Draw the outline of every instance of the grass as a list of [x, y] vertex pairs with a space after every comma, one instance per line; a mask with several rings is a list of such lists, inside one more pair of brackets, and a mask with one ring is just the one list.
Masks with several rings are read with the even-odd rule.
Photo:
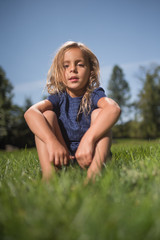
[[112, 161], [107, 164], [103, 171], [101, 176], [97, 178], [95, 184], [89, 184], [85, 187], [83, 183], [87, 173], [76, 167], [70, 167], [53, 178], [47, 183], [41, 182], [41, 173], [37, 154], [35, 150], [21, 150], [9, 153], [5, 152], [0, 152], [0, 239], [9, 240], [47, 240], [51, 239], [56, 240], [104, 240], [108, 239], [117, 240], [137, 240], [142, 239], [149, 240], [160, 239], [160, 169], [160, 140], [147, 142], [148, 141], [131, 141], [117, 141], [112, 147], [113, 156]]

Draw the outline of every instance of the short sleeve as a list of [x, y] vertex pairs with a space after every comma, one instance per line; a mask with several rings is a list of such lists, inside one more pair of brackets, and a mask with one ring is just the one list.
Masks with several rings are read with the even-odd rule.
[[54, 109], [57, 109], [59, 105], [60, 99], [60, 95], [58, 94], [52, 94], [54, 95], [50, 95], [47, 97], [47, 101], [48, 99], [52, 104]]
[[95, 108], [97, 108], [97, 104], [100, 98], [105, 97], [106, 97], [106, 95], [104, 89], [102, 87], [98, 87], [100, 88], [95, 89], [92, 94], [92, 103]]

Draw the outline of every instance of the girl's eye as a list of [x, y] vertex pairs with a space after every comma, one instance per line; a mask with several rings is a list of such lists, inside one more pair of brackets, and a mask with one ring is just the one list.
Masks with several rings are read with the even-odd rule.
[[79, 62], [78, 66], [83, 67], [84, 67], [84, 64], [80, 63]]
[[65, 68], [65, 69], [69, 67], [69, 66], [70, 65], [66, 64], [62, 66]]

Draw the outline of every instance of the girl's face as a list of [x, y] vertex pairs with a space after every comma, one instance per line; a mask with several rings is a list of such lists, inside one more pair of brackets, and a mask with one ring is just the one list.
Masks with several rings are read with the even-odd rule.
[[72, 48], [68, 50], [67, 50], [64, 55], [63, 65], [64, 69], [64, 73], [66, 89], [68, 93], [71, 97], [76, 97], [81, 96], [84, 94], [86, 86], [88, 82], [90, 75], [90, 68], [89, 64], [88, 59], [85, 58], [83, 53], [82, 52], [79, 48]]

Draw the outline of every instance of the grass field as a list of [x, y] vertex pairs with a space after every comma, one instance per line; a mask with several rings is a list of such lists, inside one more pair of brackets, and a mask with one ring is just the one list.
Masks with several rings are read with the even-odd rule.
[[41, 180], [41, 173], [38, 158], [35, 150], [20, 150], [9, 153], [5, 152], [0, 152], [0, 240], [7, 240], [91, 240], [105, 240], [110, 239], [115, 240], [119, 239], [124, 240], [137, 240], [141, 239], [150, 240], [160, 239], [160, 140], [147, 142], [145, 141], [135, 141], [125, 140], [113, 144], [112, 148], [113, 156], [112, 161], [107, 164], [103, 171], [101, 176], [97, 178], [95, 184], [89, 184], [84, 187], [86, 172], [81, 170], [77, 167], [69, 167], [66, 171], [62, 170], [60, 174], [54, 177], [50, 182], [46, 183]]

